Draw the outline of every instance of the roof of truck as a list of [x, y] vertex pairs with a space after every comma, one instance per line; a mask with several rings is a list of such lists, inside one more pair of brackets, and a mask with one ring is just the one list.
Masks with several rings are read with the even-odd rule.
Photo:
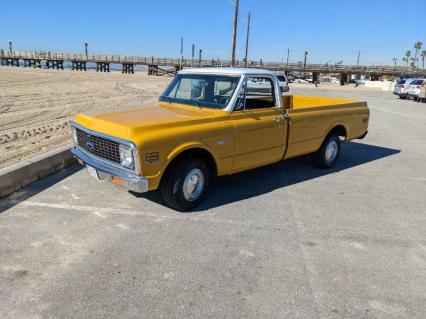
[[243, 68], [221, 67], [211, 67], [209, 68], [190, 68], [179, 71], [179, 74], [215, 74], [234, 75], [257, 74], [277, 74], [274, 72], [269, 70], [254, 68]]

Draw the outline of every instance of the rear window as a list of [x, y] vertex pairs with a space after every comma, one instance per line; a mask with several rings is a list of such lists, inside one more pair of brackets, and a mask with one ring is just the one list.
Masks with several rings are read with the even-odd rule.
[[423, 84], [423, 80], [416, 80], [410, 84], [414, 85], [419, 85]]
[[286, 78], [284, 76], [280, 75], [277, 76], [277, 77], [280, 82], [286, 82]]
[[407, 81], [403, 79], [404, 80], [400, 80], [396, 83], [399, 84], [403, 84]]

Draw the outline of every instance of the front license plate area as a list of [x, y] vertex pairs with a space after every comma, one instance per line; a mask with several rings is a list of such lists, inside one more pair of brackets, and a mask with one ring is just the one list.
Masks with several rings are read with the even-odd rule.
[[97, 170], [94, 168], [88, 165], [86, 165], [87, 170], [90, 176], [91, 176], [97, 180], [99, 180], [99, 176]]

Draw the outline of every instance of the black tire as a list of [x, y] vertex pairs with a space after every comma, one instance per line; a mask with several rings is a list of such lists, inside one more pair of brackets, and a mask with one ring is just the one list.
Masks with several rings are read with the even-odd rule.
[[399, 95], [399, 98], [401, 99], [405, 99], [408, 98], [404, 95]]
[[[341, 141], [338, 135], [334, 134], [331, 134], [326, 138], [318, 151], [312, 155], [312, 160], [315, 166], [319, 167], [320, 168], [329, 168], [335, 165], [339, 157], [341, 149]], [[337, 148], [337, 152], [333, 158], [328, 158], [327, 153], [327, 147], [333, 143]]]
[[[190, 157], [182, 160], [176, 163], [166, 171], [166, 175], [164, 176], [160, 186], [160, 190], [164, 201], [171, 208], [180, 211], [188, 211], [200, 204], [203, 200], [207, 192], [209, 187], [211, 174], [205, 162], [195, 157]], [[193, 169], [197, 169], [201, 171], [203, 175], [204, 183], [201, 194], [195, 200], [189, 200], [185, 197], [183, 188], [185, 179], [187, 176]]]

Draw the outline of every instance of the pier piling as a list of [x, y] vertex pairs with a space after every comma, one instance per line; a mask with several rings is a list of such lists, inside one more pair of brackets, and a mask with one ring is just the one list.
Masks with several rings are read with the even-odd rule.
[[122, 73], [131, 74], [129, 73], [134, 74], [134, 64], [132, 63], [122, 63]]
[[86, 62], [87, 61], [71, 61], [72, 63], [72, 70], [83, 71], [87, 71]]
[[110, 72], [110, 63], [102, 62], [97, 62], [96, 65], [96, 71], [99, 72]]

